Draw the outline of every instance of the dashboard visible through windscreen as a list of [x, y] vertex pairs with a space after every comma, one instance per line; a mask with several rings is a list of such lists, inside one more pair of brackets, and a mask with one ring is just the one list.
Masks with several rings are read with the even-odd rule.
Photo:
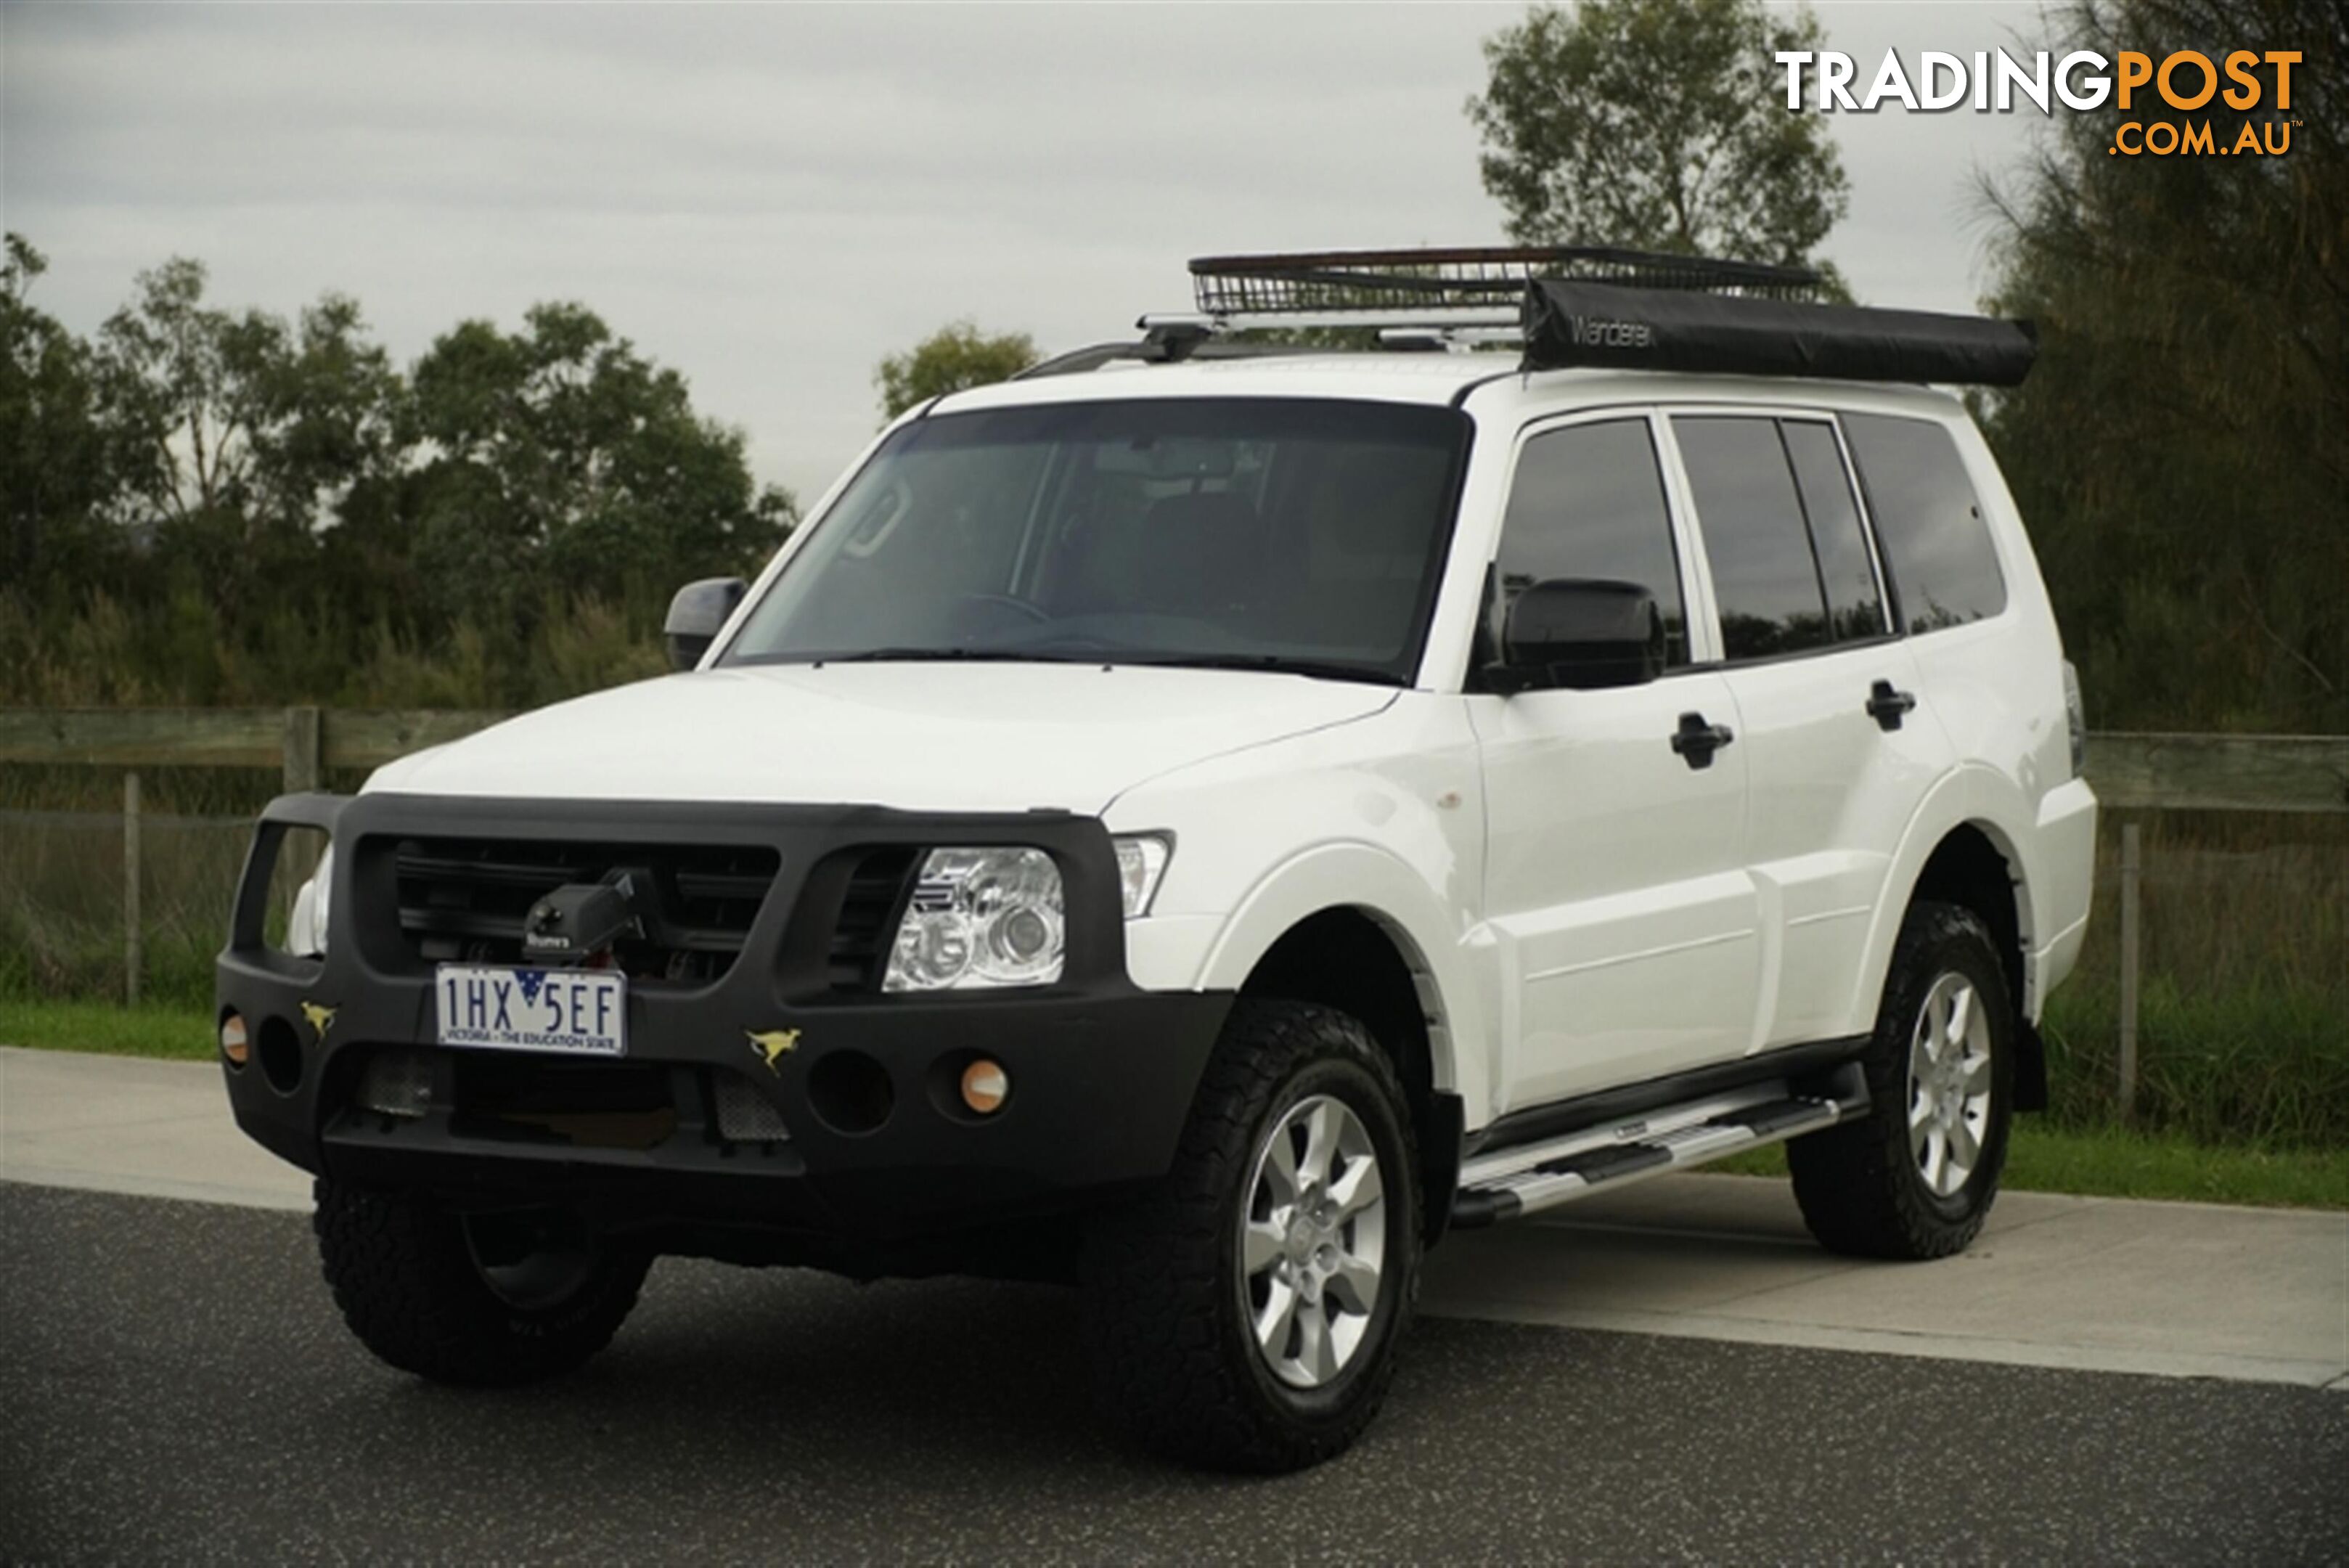
[[1296, 670], [1307, 673], [1407, 684], [1413, 674], [1446, 547], [1470, 428], [1464, 414], [1444, 408], [1334, 400], [1213, 398], [1067, 402], [936, 416], [902, 427], [861, 471], [751, 612], [721, 663], [928, 658], [1185, 664]]

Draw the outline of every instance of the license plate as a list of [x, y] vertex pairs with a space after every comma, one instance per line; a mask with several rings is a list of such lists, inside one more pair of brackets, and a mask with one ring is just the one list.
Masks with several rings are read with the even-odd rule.
[[626, 1052], [626, 976], [614, 971], [440, 965], [436, 976], [437, 1042], [443, 1046], [501, 1049], [618, 1057]]

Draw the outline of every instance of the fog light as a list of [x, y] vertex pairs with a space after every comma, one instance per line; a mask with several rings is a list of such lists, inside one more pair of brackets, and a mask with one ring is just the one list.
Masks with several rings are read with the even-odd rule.
[[219, 1031], [220, 1047], [224, 1059], [233, 1066], [241, 1068], [248, 1063], [250, 1049], [245, 1023], [240, 1014], [232, 1012], [222, 1020]]
[[960, 1079], [960, 1094], [965, 1104], [972, 1112], [984, 1116], [999, 1111], [1009, 1096], [1009, 1075], [1000, 1064], [981, 1057], [965, 1067]]

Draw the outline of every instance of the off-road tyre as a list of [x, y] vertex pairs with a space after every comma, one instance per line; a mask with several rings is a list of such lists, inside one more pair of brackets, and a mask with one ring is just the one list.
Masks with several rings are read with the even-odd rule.
[[558, 1301], [517, 1306], [491, 1287], [470, 1246], [464, 1220], [426, 1200], [321, 1179], [316, 1182], [314, 1224], [326, 1282], [348, 1327], [377, 1357], [392, 1366], [440, 1383], [480, 1386], [526, 1385], [575, 1369], [608, 1345], [636, 1300], [651, 1259], [639, 1251], [597, 1243], [580, 1281]]
[[[1421, 1252], [1421, 1179], [1405, 1095], [1392, 1061], [1358, 1021], [1330, 1007], [1245, 998], [1235, 1004], [1200, 1085], [1170, 1175], [1140, 1201], [1097, 1222], [1089, 1234], [1082, 1281], [1085, 1344], [1104, 1414], [1144, 1447], [1175, 1461], [1212, 1469], [1273, 1474], [1309, 1467], [1344, 1451], [1373, 1419], [1393, 1376], [1395, 1348], [1416, 1305]], [[1269, 1369], [1255, 1341], [1238, 1248], [1240, 1219], [1257, 1149], [1289, 1110], [1319, 1095], [1339, 1100], [1368, 1132], [1387, 1199], [1384, 1262], [1375, 1306], [1357, 1348], [1330, 1382], [1312, 1389], [1288, 1388]]]
[[[2019, 1022], [1998, 949], [1985, 923], [1971, 909], [1921, 900], [1909, 908], [1896, 943], [1873, 1034], [1862, 1061], [1872, 1107], [1863, 1117], [1793, 1141], [1786, 1147], [1795, 1194], [1813, 1236], [1830, 1250], [1857, 1256], [1917, 1261], [1950, 1256], [1965, 1249], [1981, 1231], [1996, 1194], [2004, 1161], [2013, 1107]], [[1971, 983], [1988, 1027], [1991, 1055], [1989, 1107], [1977, 1160], [1963, 1185], [1946, 1196], [1932, 1191], [1911, 1148], [1909, 1057], [1921, 1011], [1937, 981], [1954, 972]]]

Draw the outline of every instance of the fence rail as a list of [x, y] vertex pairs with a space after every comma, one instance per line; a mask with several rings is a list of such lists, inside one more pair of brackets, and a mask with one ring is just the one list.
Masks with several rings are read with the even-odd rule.
[[[0, 709], [0, 764], [88, 765], [124, 768], [125, 992], [135, 1002], [140, 988], [140, 786], [137, 770], [143, 767], [278, 767], [287, 791], [317, 788], [327, 769], [364, 769], [483, 728], [506, 715], [479, 711], [343, 711], [298, 707], [284, 709]], [[2106, 732], [2089, 737], [2085, 774], [2106, 808], [2113, 811], [2194, 810], [2291, 813], [2349, 813], [2349, 736], [2284, 736]], [[2138, 953], [2141, 934], [2139, 827], [2132, 821], [2122, 826], [2119, 910], [2120, 954], [2119, 1100], [2126, 1116], [2136, 1089]]]
[[2085, 774], [2105, 806], [2119, 810], [2138, 809], [2349, 813], [2349, 736], [2296, 736], [2101, 732], [2089, 736]]
[[313, 788], [324, 768], [369, 768], [417, 750], [470, 734], [507, 716], [484, 711], [349, 711], [297, 707], [195, 709], [0, 709], [0, 763], [167, 766], [283, 767], [289, 788]]

